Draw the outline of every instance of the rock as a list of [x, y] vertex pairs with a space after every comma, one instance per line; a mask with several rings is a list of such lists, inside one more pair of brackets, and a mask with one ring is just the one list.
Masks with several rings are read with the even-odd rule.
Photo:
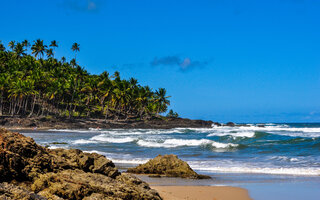
[[[105, 156], [94, 153], [85, 153], [80, 150], [76, 149], [66, 150], [67, 149], [63, 149], [59, 148], [61, 149], [55, 149], [50, 151], [51, 155], [53, 155], [54, 169], [80, 169], [86, 172], [100, 173], [109, 177], [114, 178], [119, 175], [120, 175], [120, 173], [117, 169], [112, 161], [107, 159]], [[58, 170], [53, 170], [56, 171]]]
[[95, 173], [86, 173], [80, 170], [65, 170], [57, 173], [48, 173], [40, 176], [31, 186], [32, 190], [48, 198], [52, 198], [52, 196], [57, 196], [66, 199], [84, 199], [82, 198], [91, 199], [103, 199], [107, 198], [114, 199], [150, 200], [156, 200], [161, 199], [156, 191], [152, 190], [146, 183], [134, 177], [127, 175], [120, 175], [115, 179], [110, 178], [110, 177]]
[[0, 183], [0, 200], [16, 200], [20, 199], [27, 200], [47, 200], [47, 198], [41, 196], [27, 190], [21, 187], [6, 183]]
[[188, 164], [180, 159], [175, 155], [158, 155], [158, 156], [144, 164], [140, 164], [140, 165], [134, 168], [130, 168], [126, 171], [130, 173], [141, 174], [150, 174], [154, 176], [165, 175], [163, 176], [172, 177], [179, 177], [183, 178], [200, 179], [207, 179], [211, 178], [210, 176], [200, 175], [193, 171]]
[[[84, 199], [91, 200], [108, 199], [112, 200], [129, 199], [136, 200], [141, 199], [150, 200], [148, 199], [160, 200], [161, 198], [157, 192], [149, 187], [148, 184], [128, 174], [121, 174], [117, 169], [112, 161], [107, 159], [105, 156], [94, 153], [85, 153], [80, 150], [74, 149], [69, 150], [63, 149], [57, 149], [51, 150], [36, 144], [32, 138], [26, 137], [18, 133], [13, 133], [4, 129], [0, 129], [0, 183], [5, 181], [14, 183], [22, 187], [20, 189], [26, 192], [30, 189], [38, 194], [51, 200], [72, 199]], [[0, 197], [5, 194], [2, 199], [23, 199], [25, 198], [16, 198], [18, 194], [14, 194], [9, 191], [2, 192], [0, 187]], [[38, 199], [31, 197], [26, 197], [25, 199]]]
[[35, 127], [40, 128], [73, 129], [87, 129], [91, 127], [99, 127], [105, 129], [112, 128], [133, 129], [131, 128], [148, 129], [160, 129], [183, 128], [211, 128], [213, 123], [212, 121], [198, 120], [193, 120], [185, 118], [152, 118], [147, 120], [127, 119], [129, 120], [114, 121], [110, 120], [106, 122], [104, 119], [80, 118], [76, 118], [70, 119], [62, 117], [55, 117], [51, 116], [45, 117], [38, 117], [28, 118], [15, 116], [11, 117], [7, 116], [0, 116], [0, 125], [5, 127], [16, 128], [16, 127], [23, 128], [28, 128]]
[[226, 123], [226, 126], [231, 126], [231, 127], [235, 126], [235, 123], [231, 122]]

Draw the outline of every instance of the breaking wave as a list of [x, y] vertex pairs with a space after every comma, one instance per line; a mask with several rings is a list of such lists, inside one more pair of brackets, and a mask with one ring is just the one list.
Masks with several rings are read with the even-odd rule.
[[197, 140], [193, 139], [188, 140], [180, 139], [166, 139], [168, 140], [160, 141], [154, 141], [140, 140], [136, 143], [140, 146], [147, 147], [156, 147], [171, 148], [185, 146], [205, 146], [209, 145], [214, 148], [221, 149], [231, 148], [235, 148], [239, 145], [238, 144], [226, 143], [221, 143], [210, 140], [204, 139]]

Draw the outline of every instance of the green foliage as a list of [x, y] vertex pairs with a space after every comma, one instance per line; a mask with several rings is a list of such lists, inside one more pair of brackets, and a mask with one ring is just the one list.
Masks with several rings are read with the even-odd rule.
[[[128, 80], [121, 79], [119, 72], [115, 72], [111, 77], [106, 71], [98, 75], [91, 75], [85, 69], [78, 65], [75, 58], [68, 62], [63, 56], [61, 60], [54, 58], [55, 50], [58, 46], [56, 41], [52, 41], [49, 49], [42, 39], [37, 39], [31, 46], [27, 40], [20, 43], [13, 41], [9, 43], [10, 50], [6, 50], [0, 41], [0, 115], [38, 116], [42, 116], [93, 117], [98, 117], [115, 120], [124, 119], [148, 119], [159, 114], [167, 111], [167, 106], [170, 105], [166, 91], [163, 87], [153, 92], [148, 86], [141, 86], [136, 79], [132, 78]], [[71, 49], [76, 53], [80, 51], [80, 44], [74, 43]], [[31, 51], [27, 48], [31, 47]], [[28, 54], [30, 51], [32, 55]]]
[[171, 108], [169, 112], [168, 111], [167, 117], [174, 118], [178, 118], [179, 116], [177, 112], [174, 112]]

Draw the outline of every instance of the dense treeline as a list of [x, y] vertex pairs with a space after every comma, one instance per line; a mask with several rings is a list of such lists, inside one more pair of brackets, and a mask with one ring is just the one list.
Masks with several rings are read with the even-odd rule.
[[38, 116], [49, 116], [47, 115], [74, 117], [103, 117], [114, 120], [133, 118], [148, 119], [153, 116], [158, 116], [159, 114], [167, 111], [167, 107], [170, 103], [166, 95], [166, 91], [163, 87], [153, 92], [148, 86], [141, 86], [136, 79], [132, 78], [128, 80], [121, 79], [118, 71], [111, 75], [106, 71], [98, 75], [91, 75], [83, 68], [77, 64], [76, 58], [76, 54], [80, 49], [80, 45], [76, 43], [73, 44], [71, 49], [75, 54], [75, 58], [68, 63], [64, 57], [57, 59], [53, 56], [58, 45], [56, 41], [52, 41], [48, 46], [44, 44], [43, 40], [38, 39], [31, 45], [27, 40], [20, 42], [11, 41], [8, 46], [7, 50], [0, 40], [0, 115], [23, 116], [27, 117]]

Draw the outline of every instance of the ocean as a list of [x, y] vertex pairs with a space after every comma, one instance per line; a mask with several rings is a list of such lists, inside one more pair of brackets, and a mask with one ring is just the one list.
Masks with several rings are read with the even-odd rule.
[[[37, 131], [22, 131], [22, 133], [33, 138], [39, 144], [53, 148], [75, 148], [83, 150], [87, 152], [96, 152], [104, 155], [115, 163], [123, 167], [128, 167], [146, 162], [148, 160], [160, 154], [176, 154], [183, 160], [187, 161], [192, 168], [198, 171], [203, 171], [207, 173], [240, 173], [271, 174], [303, 176], [320, 176], [320, 124], [298, 124], [250, 124], [246, 126], [236, 127], [189, 128], [180, 128], [165, 130], [122, 129], [102, 130], [98, 129], [80, 130], [59, 130]], [[51, 144], [53, 143], [64, 143], [62, 144]]]
[[[113, 161], [120, 170], [124, 171], [129, 167], [144, 163], [160, 154], [175, 154], [190, 165], [198, 173], [210, 175], [215, 178], [212, 180], [202, 180], [195, 184], [205, 185], [229, 185], [245, 187], [254, 192], [259, 191], [259, 187], [256, 183], [266, 184], [260, 190], [266, 194], [253, 199], [264, 199], [261, 197], [270, 197], [272, 191], [282, 187], [274, 187], [276, 184], [287, 183], [287, 188], [292, 188], [290, 193], [298, 197], [300, 193], [295, 189], [304, 187], [308, 190], [313, 190], [312, 196], [316, 199], [320, 196], [320, 150], [320, 123], [284, 123], [282, 124], [249, 124], [237, 127], [215, 126], [211, 128], [188, 128], [162, 129], [115, 129], [105, 130], [101, 129], [77, 130], [49, 130], [45, 131], [39, 130], [32, 130], [19, 131], [25, 135], [32, 137], [37, 143], [50, 148], [76, 148], [88, 152], [94, 152], [104, 155]], [[194, 184], [195, 181], [178, 180], [161, 183], [167, 185], [174, 184]], [[305, 190], [300, 194], [305, 195]]]

